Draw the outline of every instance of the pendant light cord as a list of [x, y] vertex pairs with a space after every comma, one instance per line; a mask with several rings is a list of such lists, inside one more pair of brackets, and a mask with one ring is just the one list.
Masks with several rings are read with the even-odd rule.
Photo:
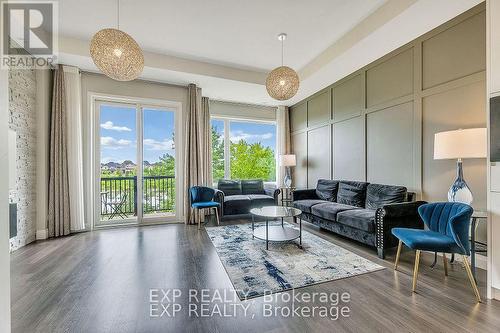
[[117, 29], [120, 30], [120, 0], [117, 0]]
[[282, 39], [281, 42], [282, 46], [281, 44], [281, 64], [283, 67], [284, 61], [284, 39]]

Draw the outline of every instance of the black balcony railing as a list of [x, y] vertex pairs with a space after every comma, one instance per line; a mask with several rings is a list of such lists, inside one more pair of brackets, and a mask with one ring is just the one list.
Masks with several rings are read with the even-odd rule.
[[[137, 215], [138, 207], [138, 195], [137, 176], [130, 177], [101, 177], [101, 184], [100, 188], [101, 192], [101, 216], [124, 217], [131, 215]], [[143, 214], [151, 213], [174, 212], [175, 204], [175, 176], [143, 176]]]

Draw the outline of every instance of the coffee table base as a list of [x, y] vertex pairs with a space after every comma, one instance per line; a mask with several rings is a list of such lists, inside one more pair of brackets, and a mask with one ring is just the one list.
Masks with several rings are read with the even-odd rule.
[[298, 230], [290, 227], [279, 225], [275, 225], [269, 226], [266, 220], [266, 226], [256, 227], [253, 232], [253, 237], [266, 241], [266, 250], [268, 250], [268, 242], [290, 242], [299, 239], [298, 247], [302, 249], [301, 229]]
[[[252, 217], [252, 238], [257, 238], [266, 241], [266, 250], [269, 250], [269, 242], [287, 242], [292, 241], [298, 238], [299, 242], [298, 246], [302, 249], [302, 221], [299, 217], [299, 230], [287, 226], [284, 222], [284, 217], [298, 217], [302, 212], [298, 209], [293, 207], [271, 206], [266, 206], [261, 208], [254, 208], [250, 210]], [[257, 216], [265, 219], [265, 226], [255, 227], [255, 217]], [[281, 218], [281, 225], [269, 225], [269, 221], [276, 221]]]

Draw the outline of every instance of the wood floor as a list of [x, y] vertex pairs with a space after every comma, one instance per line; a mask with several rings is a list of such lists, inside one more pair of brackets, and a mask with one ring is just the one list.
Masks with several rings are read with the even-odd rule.
[[[463, 267], [457, 262], [449, 267], [449, 276], [445, 278], [442, 263], [432, 270], [429, 266], [433, 257], [422, 255], [417, 294], [410, 291], [414, 253], [407, 251], [402, 253], [398, 271], [393, 271], [394, 252], [390, 253], [385, 261], [377, 258], [374, 250], [336, 236], [307, 224], [305, 228], [387, 268], [380, 271], [297, 289], [302, 292], [350, 293], [350, 302], [346, 303], [350, 310], [349, 317], [342, 317], [335, 320], [320, 317], [308, 318], [281, 315], [270, 317], [264, 315], [262, 297], [243, 302], [230, 298], [236, 304], [248, 306], [247, 317], [241, 310], [236, 317], [196, 317], [188, 315], [188, 297], [181, 297], [179, 301], [184, 310], [173, 317], [150, 318], [150, 288], [177, 288], [186, 294], [190, 288], [211, 290], [232, 291], [232, 285], [205, 231], [193, 226], [173, 225], [112, 229], [80, 234], [60, 239], [34, 243], [13, 253], [11, 259], [12, 299], [12, 332], [264, 332], [498, 332], [500, 325], [500, 302], [485, 300], [485, 271], [478, 270], [479, 287], [483, 298], [483, 304], [476, 304]], [[273, 306], [292, 306], [281, 296]], [[313, 305], [325, 305], [318, 301]]]

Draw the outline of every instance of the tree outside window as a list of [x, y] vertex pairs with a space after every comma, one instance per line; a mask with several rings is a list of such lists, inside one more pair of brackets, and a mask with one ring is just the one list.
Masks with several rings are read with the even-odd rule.
[[[271, 123], [244, 122], [242, 121], [229, 121], [225, 120], [229, 123], [230, 132], [229, 139], [229, 158], [230, 173], [228, 178], [235, 179], [261, 179], [265, 181], [276, 181], [276, 161], [275, 157], [276, 137], [276, 125]], [[225, 178], [225, 162], [224, 149], [225, 145], [224, 128], [224, 120], [212, 119], [212, 155], [213, 177], [215, 183], [218, 179]]]

